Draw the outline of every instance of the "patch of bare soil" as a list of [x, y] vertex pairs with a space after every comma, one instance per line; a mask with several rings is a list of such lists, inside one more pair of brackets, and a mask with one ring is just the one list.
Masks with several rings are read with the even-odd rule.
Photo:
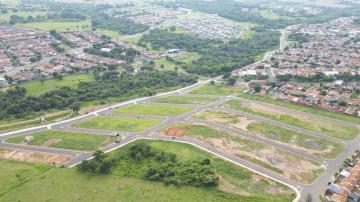
[[245, 117], [238, 117], [240, 121], [238, 123], [234, 124], [229, 124], [232, 126], [239, 129], [246, 131], [248, 131], [247, 127], [249, 127], [247, 126], [253, 123], [257, 123], [258, 122], [252, 119], [249, 119]]
[[31, 163], [42, 163], [46, 164], [57, 165], [57, 166], [62, 165], [69, 161], [71, 157], [64, 155], [55, 154], [29, 151], [10, 149], [3, 149], [1, 150], [0, 151], [0, 158], [5, 159], [23, 161]]
[[165, 135], [173, 137], [180, 137], [185, 136], [186, 132], [187, 132], [188, 128], [170, 127], [172, 128], [168, 128], [165, 132]]
[[[310, 161], [297, 157], [268, 146], [263, 147], [265, 148], [256, 149], [252, 147], [251, 148], [245, 143], [235, 141], [225, 138], [211, 138], [197, 137], [195, 138], [211, 146], [219, 149], [225, 152], [253, 162], [262, 162], [277, 168], [283, 171], [283, 175], [289, 179], [295, 180], [299, 182], [307, 182], [311, 181], [313, 173], [319, 169], [318, 165], [314, 164]], [[261, 164], [258, 165], [262, 166]]]
[[61, 139], [57, 138], [51, 138], [49, 139], [42, 144], [41, 146], [46, 147], [48, 147], [61, 141]]

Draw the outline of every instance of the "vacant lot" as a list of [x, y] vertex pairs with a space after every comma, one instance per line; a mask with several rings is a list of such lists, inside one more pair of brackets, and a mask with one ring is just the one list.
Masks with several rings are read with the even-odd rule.
[[191, 108], [189, 107], [169, 106], [146, 105], [132, 105], [130, 106], [118, 109], [113, 111], [115, 113], [124, 114], [141, 115], [145, 115], [164, 116], [173, 116], [180, 115], [187, 112], [191, 110]]
[[161, 98], [153, 100], [152, 102], [159, 103], [164, 103], [183, 104], [192, 104], [203, 105], [208, 104], [217, 100], [216, 98], [205, 98], [201, 97], [183, 96], [169, 96], [167, 97]]
[[303, 183], [309, 183], [315, 180], [323, 170], [320, 166], [320, 163], [309, 160], [274, 148], [273, 147], [238, 136], [233, 135], [204, 125], [188, 125], [179, 123], [166, 129], [161, 133], [169, 136], [173, 136], [173, 131], [180, 130], [184, 130], [183, 135], [189, 136], [205, 143], [206, 144], [224, 151], [227, 153], [234, 155], [277, 173], [293, 180]]
[[[55, 130], [43, 131], [29, 135], [34, 138], [30, 145], [34, 145], [38, 146], [49, 147], [61, 148], [68, 149], [84, 151], [92, 151], [112, 143], [115, 141], [115, 138], [110, 136], [102, 135], [87, 134], [71, 132], [58, 131]], [[7, 138], [7, 142], [18, 144], [23, 144], [25, 136], [15, 136], [17, 137]]]
[[62, 155], [49, 153], [35, 152], [22, 150], [8, 149], [0, 148], [0, 161], [1, 163], [1, 159], [15, 160], [28, 162], [31, 163], [37, 163], [61, 165], [65, 164], [66, 162], [70, 160], [69, 156]]
[[202, 119], [216, 122], [227, 125], [246, 131], [250, 132], [255, 135], [261, 136], [268, 139], [274, 140], [279, 142], [303, 151], [316, 155], [320, 157], [329, 158], [334, 158], [341, 153], [344, 148], [343, 144], [311, 136], [301, 133], [293, 131], [277, 126], [258, 121], [237, 115], [223, 112], [211, 111], [205, 111], [195, 115], [194, 118]]
[[86, 120], [82, 122], [76, 124], [73, 126], [80, 128], [100, 129], [103, 130], [123, 131], [128, 132], [139, 132], [151, 127], [152, 127], [161, 123], [161, 120], [151, 119], [146, 119], [126, 118], [104, 117], [97, 117], [97, 118]]
[[222, 86], [215, 86], [207, 85], [202, 87], [201, 87], [197, 89], [193, 90], [188, 93], [192, 94], [196, 94], [211, 95], [224, 95], [224, 96], [233, 94], [234, 92], [235, 94], [236, 89], [229, 88]]
[[[167, 186], [162, 183], [141, 180], [141, 176], [133, 175], [145, 166], [141, 163], [124, 163], [123, 161], [112, 170], [110, 174], [103, 175], [85, 173], [81, 173], [75, 169], [65, 169], [45, 167], [8, 161], [0, 161], [0, 169], [8, 171], [0, 173], [1, 180], [0, 185], [2, 192], [0, 196], [0, 201], [28, 201], [29, 197], [33, 201], [126, 201], [156, 201], [160, 202], [171, 201], [182, 201], [186, 202], [191, 201], [227, 201], [261, 202], [266, 201], [287, 202], [294, 199], [294, 194], [289, 188], [237, 166], [219, 159], [207, 153], [188, 145], [176, 143], [171, 143], [156, 141], [143, 141], [149, 144], [155, 149], [173, 153], [180, 159], [185, 161], [190, 160], [208, 158], [221, 178], [219, 187], [209, 189], [189, 186]], [[20, 183], [15, 174], [20, 173], [24, 178], [25, 183]], [[123, 152], [126, 147], [113, 152], [114, 154], [118, 152]]]
[[302, 114], [295, 114], [291, 112], [285, 110], [272, 108], [271, 106], [257, 103], [249, 101], [230, 101], [226, 103], [223, 106], [233, 109], [242, 111], [256, 115], [271, 119], [302, 128], [313, 131], [329, 135], [335, 137], [343, 139], [350, 140], [354, 138], [358, 135], [359, 131], [357, 128], [345, 125], [331, 121], [314, 117], [310, 115]]
[[91, 74], [78, 74], [76, 75], [72, 75], [64, 77], [63, 80], [56, 79], [52, 79], [46, 80], [43, 84], [39, 81], [33, 81], [18, 85], [25, 88], [26, 88], [28, 94], [32, 96], [38, 96], [45, 93], [58, 88], [66, 86], [71, 87], [77, 87], [77, 85], [81, 82], [87, 82], [95, 80]]

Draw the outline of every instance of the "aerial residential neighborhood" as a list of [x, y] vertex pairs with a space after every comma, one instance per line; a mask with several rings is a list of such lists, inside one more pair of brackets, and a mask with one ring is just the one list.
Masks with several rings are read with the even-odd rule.
[[209, 202], [360, 202], [360, 1], [353, 0], [150, 0], [0, 0], [0, 171], [0, 202], [90, 201]]

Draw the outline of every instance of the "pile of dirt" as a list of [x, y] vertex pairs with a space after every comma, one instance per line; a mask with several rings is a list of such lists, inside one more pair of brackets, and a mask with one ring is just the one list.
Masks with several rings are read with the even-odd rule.
[[23, 161], [31, 163], [42, 163], [46, 164], [57, 165], [57, 166], [62, 165], [69, 161], [72, 158], [69, 156], [56, 154], [39, 152], [27, 151], [23, 150], [7, 149], [3, 149], [1, 150], [0, 151], [0, 159], [5, 159]]
[[168, 128], [165, 132], [165, 135], [173, 137], [180, 137], [185, 136], [186, 133], [188, 129], [184, 128], [174, 127], [170, 127], [172, 128]]

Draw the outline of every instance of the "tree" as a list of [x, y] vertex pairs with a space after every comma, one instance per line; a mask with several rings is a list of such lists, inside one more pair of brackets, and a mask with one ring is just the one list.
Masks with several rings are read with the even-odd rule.
[[95, 161], [100, 162], [102, 162], [105, 158], [106, 156], [104, 152], [100, 150], [96, 150], [98, 151], [95, 151], [93, 155], [95, 160]]
[[255, 85], [253, 88], [256, 93], [259, 93], [261, 91], [261, 87], [259, 85]]
[[237, 80], [235, 76], [230, 76], [229, 79], [228, 77], [226, 81], [228, 85], [232, 86], [236, 84]]
[[78, 102], [74, 102], [71, 106], [72, 111], [76, 113], [78, 113], [80, 110], [80, 103]]
[[43, 85], [46, 79], [46, 76], [42, 74], [40, 77], [40, 81], [42, 85]]

